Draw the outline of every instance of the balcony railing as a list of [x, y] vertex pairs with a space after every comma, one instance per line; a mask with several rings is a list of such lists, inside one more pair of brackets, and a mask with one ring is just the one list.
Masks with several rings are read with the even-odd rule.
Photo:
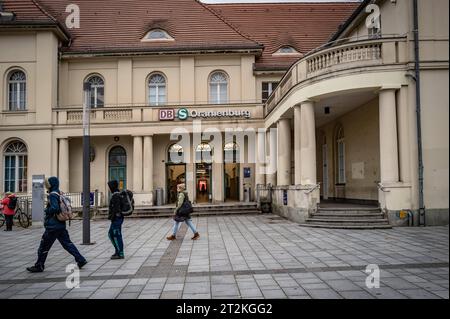
[[[264, 112], [265, 116], [270, 114], [291, 89], [298, 84], [322, 75], [330, 73], [358, 67], [367, 67], [400, 63], [405, 63], [407, 58], [406, 41], [406, 36], [394, 36], [385, 38], [358, 40], [348, 38], [346, 43], [338, 44], [338, 42], [328, 44], [311, 52], [299, 60], [289, 69], [280, 82], [280, 85], [274, 90], [264, 106]], [[343, 43], [342, 38], [339, 43]]]

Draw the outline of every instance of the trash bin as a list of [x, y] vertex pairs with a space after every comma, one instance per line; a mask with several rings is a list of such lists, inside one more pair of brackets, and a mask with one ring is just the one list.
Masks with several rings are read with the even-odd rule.
[[156, 206], [162, 206], [164, 202], [164, 198], [163, 189], [161, 188], [157, 188], [155, 192], [156, 194], [156, 202]]

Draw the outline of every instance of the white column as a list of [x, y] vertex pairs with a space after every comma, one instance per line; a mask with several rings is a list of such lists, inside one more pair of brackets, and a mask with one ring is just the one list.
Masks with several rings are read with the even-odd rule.
[[314, 185], [317, 183], [316, 162], [316, 146], [315, 125], [314, 106], [314, 102], [308, 101], [301, 104], [300, 125], [301, 132], [300, 136], [301, 142], [301, 150], [300, 154], [301, 160], [300, 166], [301, 174], [301, 185]]
[[265, 183], [264, 165], [265, 153], [266, 152], [265, 147], [265, 132], [261, 132], [257, 131], [256, 137], [255, 150], [256, 155], [255, 156], [255, 185], [254, 189], [256, 190], [257, 189], [257, 185], [264, 185]]
[[142, 137], [140, 136], [134, 136], [133, 145], [133, 190], [134, 192], [138, 192], [142, 191], [143, 169], [143, 158]]
[[408, 99], [408, 87], [403, 85], [397, 97], [398, 120], [399, 150], [399, 180], [403, 182], [411, 182], [411, 161], [410, 132], [410, 122]]
[[271, 133], [271, 127], [266, 132], [266, 152], [267, 156], [266, 165], [266, 183], [276, 187], [277, 180], [276, 175], [277, 177], [276, 169], [277, 171], [277, 139], [278, 133], [276, 133], [276, 130], [272, 130], [275, 131]]
[[144, 136], [143, 144], [143, 189], [145, 192], [149, 192], [153, 191], [153, 136]]
[[295, 181], [295, 185], [301, 185], [302, 181], [301, 176], [301, 106], [299, 105], [294, 107], [294, 160], [295, 164], [294, 167]]
[[380, 146], [380, 160], [381, 182], [386, 183], [399, 182], [398, 144], [397, 139], [397, 122], [395, 89], [384, 89], [380, 91], [379, 96]]
[[58, 175], [60, 182], [60, 189], [64, 192], [69, 192], [69, 142], [68, 138], [62, 138], [60, 139], [59, 140], [59, 160], [58, 158], [59, 166], [59, 170]]
[[277, 186], [287, 186], [291, 185], [291, 139], [290, 118], [282, 118], [277, 122], [278, 128], [278, 158], [277, 181]]

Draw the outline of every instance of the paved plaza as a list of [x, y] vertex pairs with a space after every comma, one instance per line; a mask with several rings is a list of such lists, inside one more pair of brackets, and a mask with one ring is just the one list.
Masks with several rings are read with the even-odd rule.
[[[33, 227], [29, 229], [16, 228], [11, 233], [0, 231], [0, 299], [11, 298], [35, 298], [39, 299], [70, 298], [119, 298], [134, 299], [179, 298], [273, 298], [330, 299], [341, 298], [352, 299], [449, 298], [449, 227], [413, 228], [400, 228], [389, 230], [332, 230], [305, 228], [274, 215], [247, 215], [243, 216], [218, 216], [193, 218], [202, 237], [197, 241], [191, 241], [191, 232], [183, 225], [176, 241], [170, 242], [164, 239], [169, 233], [173, 222], [169, 219], [127, 219], [123, 226], [126, 260], [110, 260], [113, 249], [107, 236], [109, 221], [92, 221], [92, 240], [97, 244], [90, 246], [81, 246], [81, 221], [73, 222], [69, 230], [73, 240], [89, 262], [81, 271], [80, 288], [67, 289], [65, 282], [67, 275], [65, 267], [74, 261], [56, 242], [50, 253], [44, 273], [30, 274], [24, 268], [33, 264], [43, 228]], [[370, 264], [377, 264], [381, 269], [380, 288], [367, 289], [365, 267]]]

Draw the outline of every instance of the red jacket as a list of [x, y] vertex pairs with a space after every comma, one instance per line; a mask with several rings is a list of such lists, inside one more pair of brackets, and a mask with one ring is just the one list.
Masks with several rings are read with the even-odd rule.
[[7, 197], [3, 199], [2, 199], [1, 203], [3, 206], [3, 214], [6, 215], [13, 215], [15, 214], [15, 210], [8, 207], [9, 201], [10, 203], [10, 199], [11, 198]]

